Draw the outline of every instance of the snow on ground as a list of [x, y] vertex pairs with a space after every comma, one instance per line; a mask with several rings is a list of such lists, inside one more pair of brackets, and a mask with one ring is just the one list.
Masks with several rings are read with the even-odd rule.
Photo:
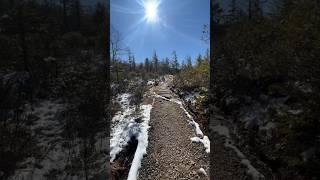
[[199, 97], [201, 97], [199, 92], [190, 92], [192, 93], [187, 92], [187, 94], [184, 98], [184, 101], [185, 99], [188, 103], [189, 100], [194, 107], [196, 104], [196, 99]]
[[206, 172], [203, 168], [200, 168], [198, 171], [199, 174], [203, 174], [204, 176], [208, 176]]
[[143, 121], [141, 124], [140, 130], [141, 130], [138, 137], [138, 144], [134, 157], [129, 173], [128, 178], [128, 180], [136, 180], [138, 176], [138, 171], [141, 166], [141, 162], [143, 158], [143, 155], [146, 154], [146, 150], [148, 145], [148, 133], [150, 117], [150, 113], [152, 108], [152, 105], [142, 105], [141, 108], [143, 116]]
[[224, 146], [232, 149], [236, 152], [237, 156], [241, 159], [241, 164], [244, 164], [247, 168], [247, 173], [252, 176], [254, 180], [258, 180], [265, 177], [255, 168], [251, 165], [251, 163], [241, 151], [234, 145], [233, 146], [233, 142], [230, 138], [229, 129], [225, 126], [219, 125], [212, 127], [212, 130], [220, 135], [225, 136], [226, 138], [224, 145]]
[[154, 81], [153, 80], [149, 80], [147, 83], [148, 87], [150, 85], [154, 85]]
[[[70, 152], [63, 144], [68, 142], [60, 136], [64, 128], [63, 118], [59, 117], [61, 112], [66, 109], [66, 105], [58, 101], [50, 101], [48, 100], [40, 102], [32, 107], [27, 104], [26, 110], [26, 114], [32, 114], [38, 118], [31, 125], [32, 132], [36, 132], [37, 144], [41, 149], [41, 158], [30, 157], [20, 164], [22, 168], [16, 170], [14, 175], [9, 178], [11, 180], [46, 179], [46, 176], [52, 172], [56, 171], [61, 173], [56, 176], [57, 179], [77, 179], [81, 180], [85, 178], [77, 175], [71, 175], [66, 173], [65, 169], [70, 162]], [[107, 168], [103, 166], [106, 164], [107, 155], [98, 152], [94, 163], [99, 168], [93, 173], [102, 173]], [[108, 147], [106, 147], [106, 134], [100, 131], [95, 138], [97, 140], [95, 148], [101, 151], [107, 151]], [[75, 155], [80, 153], [81, 142], [77, 140], [73, 143], [74, 145]]]
[[[117, 100], [118, 100], [121, 106], [122, 110], [117, 113], [112, 119], [112, 122], [115, 126], [112, 128], [110, 144], [110, 162], [113, 162], [118, 154], [119, 154], [128, 143], [132, 137], [136, 137], [138, 141], [138, 144], [131, 167], [128, 176], [128, 180], [136, 180], [138, 175], [138, 171], [141, 165], [142, 158], [146, 151], [148, 144], [148, 133], [150, 117], [150, 114], [153, 104], [145, 105], [141, 105], [140, 109], [140, 113], [135, 112], [135, 106], [131, 106], [129, 103], [130, 94], [125, 93], [118, 96]], [[141, 119], [141, 122], [136, 122], [136, 119]]]
[[130, 106], [129, 103], [130, 94], [125, 93], [118, 96], [117, 99], [119, 102], [121, 106], [122, 111], [119, 111], [112, 119], [112, 126], [110, 144], [110, 161], [113, 162], [116, 157], [117, 154], [121, 152], [123, 148], [127, 145], [131, 138], [131, 137], [136, 136], [139, 132], [139, 125], [135, 120], [134, 112], [135, 112], [134, 106]]
[[179, 104], [180, 108], [184, 110], [185, 114], [187, 115], [190, 120], [189, 122], [194, 128], [196, 132], [197, 136], [203, 137], [203, 132], [202, 132], [198, 123], [194, 121], [193, 117], [190, 114], [184, 107], [182, 101], [176, 100], [174, 100], [172, 101], [178, 104]]
[[208, 137], [206, 136], [204, 136], [203, 139], [202, 139], [198, 137], [194, 137], [190, 138], [191, 141], [195, 143], [201, 143], [203, 144], [205, 148], [207, 153], [210, 153], [210, 141]]
[[183, 103], [182, 101], [175, 99], [169, 99], [160, 95], [159, 95], [154, 92], [154, 96], [160, 98], [161, 98], [168, 101], [173, 102], [179, 105], [179, 106], [185, 113], [190, 120], [189, 119], [189, 124], [194, 128], [195, 132], [198, 137], [195, 137], [191, 138], [191, 141], [194, 142], [201, 143], [203, 144], [205, 148], [207, 153], [210, 153], [210, 141], [208, 137], [204, 135], [200, 128], [199, 124], [196, 122], [195, 122], [193, 118], [188, 111], [184, 108]]
[[[55, 135], [62, 133], [62, 126], [56, 118], [56, 114], [60, 111], [64, 109], [64, 105], [57, 102], [48, 101], [44, 101], [33, 107], [33, 109], [29, 106], [26, 107], [27, 114], [34, 114], [39, 118], [32, 124], [31, 128], [34, 132], [38, 132], [38, 136], [37, 141], [38, 141], [38, 145], [44, 148], [43, 151], [47, 152], [44, 158], [39, 162], [33, 157], [28, 158], [20, 164], [26, 166], [26, 168], [16, 170], [15, 175], [12, 176], [11, 179], [42, 179], [46, 173], [48, 173], [52, 168], [59, 169], [64, 166], [65, 161], [65, 157], [60, 144], [56, 143], [61, 139], [60, 136]], [[40, 169], [34, 167], [34, 163], [40, 164], [42, 168]]]

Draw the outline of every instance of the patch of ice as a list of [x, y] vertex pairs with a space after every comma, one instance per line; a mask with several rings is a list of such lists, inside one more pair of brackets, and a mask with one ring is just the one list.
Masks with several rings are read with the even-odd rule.
[[140, 132], [138, 136], [138, 144], [131, 167], [129, 172], [128, 179], [129, 180], [136, 180], [138, 175], [138, 171], [141, 165], [141, 160], [142, 162], [143, 157], [146, 153], [146, 151], [148, 144], [148, 133], [150, 117], [150, 113], [152, 109], [152, 105], [143, 105], [142, 104], [141, 109], [143, 113], [143, 122], [141, 123]]

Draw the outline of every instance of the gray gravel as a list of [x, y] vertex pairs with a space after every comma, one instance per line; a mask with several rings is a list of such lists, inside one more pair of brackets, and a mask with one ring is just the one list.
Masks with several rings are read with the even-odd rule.
[[[196, 136], [192, 127], [188, 124], [187, 119], [188, 118], [183, 111], [177, 104], [158, 98], [156, 98], [153, 109], [151, 113], [151, 117], [149, 133], [149, 142], [147, 150], [147, 154], [142, 161], [142, 166], [139, 171], [139, 175], [138, 179], [142, 180], [151, 179], [210, 179], [198, 171], [202, 167], [209, 175], [209, 157], [202, 144], [196, 144], [191, 142], [190, 138]], [[168, 90], [166, 90], [162, 87], [156, 92], [167, 97], [172, 97]]]

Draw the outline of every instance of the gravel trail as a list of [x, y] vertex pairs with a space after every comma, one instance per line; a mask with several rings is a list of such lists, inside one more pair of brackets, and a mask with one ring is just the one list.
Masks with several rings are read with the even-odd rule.
[[[205, 180], [209, 179], [209, 154], [206, 153], [202, 144], [196, 144], [191, 142], [190, 138], [197, 136], [194, 131], [194, 130], [188, 122], [188, 118], [184, 112], [179, 106], [178, 104], [159, 98], [155, 98], [154, 108], [151, 112], [151, 116], [149, 134], [149, 142], [147, 150], [147, 155], [143, 158], [141, 167], [139, 171], [139, 180], [156, 179], [192, 179]], [[173, 98], [174, 96], [165, 84], [161, 84], [153, 89], [155, 93], [168, 98]], [[200, 168], [203, 168], [207, 175], [207, 176], [199, 171]]]

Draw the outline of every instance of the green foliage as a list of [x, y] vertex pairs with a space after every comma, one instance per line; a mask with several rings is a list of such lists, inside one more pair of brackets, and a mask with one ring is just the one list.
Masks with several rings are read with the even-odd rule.
[[176, 81], [178, 89], [179, 88], [184, 89], [188, 89], [190, 90], [202, 87], [208, 88], [209, 84], [210, 72], [210, 68], [209, 61], [207, 61], [200, 59], [196, 67], [187, 67], [181, 70], [181, 72], [176, 76], [178, 77]]

